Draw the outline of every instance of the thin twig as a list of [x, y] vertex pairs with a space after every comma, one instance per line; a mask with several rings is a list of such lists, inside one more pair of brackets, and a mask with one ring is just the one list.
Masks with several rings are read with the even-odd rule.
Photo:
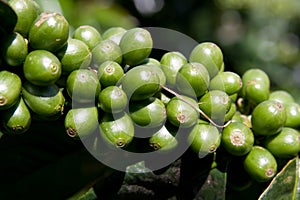
[[162, 88], [172, 94], [179, 98], [181, 100], [193, 107], [193, 108], [207, 119], [210, 123], [219, 128], [224, 128], [230, 124], [232, 122], [230, 121], [227, 122], [223, 125], [219, 125], [217, 124], [208, 116], [198, 107], [196, 106], [190, 101], [183, 96], [179, 94], [174, 91], [163, 85], [161, 85]]

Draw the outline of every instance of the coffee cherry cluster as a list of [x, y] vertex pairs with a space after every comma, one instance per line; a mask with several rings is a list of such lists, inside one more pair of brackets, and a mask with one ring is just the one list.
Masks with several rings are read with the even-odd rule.
[[240, 75], [226, 70], [221, 49], [213, 42], [203, 42], [194, 47], [188, 57], [177, 51], [166, 52], [160, 57], [152, 57], [153, 43], [151, 34], [147, 29], [138, 27], [126, 30], [120, 27], [113, 27], [102, 33], [90, 25], [82, 25], [71, 32], [67, 20], [59, 13], [43, 11], [33, 0], [13, 0], [8, 3], [18, 16], [18, 21], [13, 31], [5, 34], [1, 47], [2, 64], [0, 74], [0, 104], [2, 133], [13, 135], [26, 133], [32, 123], [40, 121], [61, 121], [65, 126], [66, 134], [75, 139], [85, 139], [96, 135], [113, 148], [127, 148], [138, 135], [147, 141], [147, 145], [138, 151], [155, 151], [167, 153], [181, 147], [181, 143], [186, 143], [201, 157], [220, 151], [224, 151], [241, 161], [243, 168], [254, 180], [263, 182], [271, 180], [277, 172], [277, 159], [290, 159], [300, 152], [300, 106], [288, 92], [282, 90], [272, 91], [268, 75], [260, 69], [251, 69]]

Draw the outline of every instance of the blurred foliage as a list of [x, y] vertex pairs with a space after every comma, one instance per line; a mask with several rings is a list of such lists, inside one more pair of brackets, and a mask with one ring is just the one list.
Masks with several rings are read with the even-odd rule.
[[[251, 67], [258, 67], [263, 69], [269, 74], [273, 84], [273, 88], [285, 89], [296, 95], [296, 98], [299, 99], [299, 85], [300, 81], [299, 74], [299, 63], [300, 59], [299, 48], [299, 34], [300, 2], [296, 0], [289, 0], [284, 5], [282, 1], [274, 0], [264, 1], [246, 0], [241, 1], [231, 0], [224, 0], [226, 1], [217, 0], [216, 3], [223, 11], [221, 18], [221, 23], [217, 31], [217, 37], [221, 44], [225, 47], [227, 51], [232, 52], [228, 55], [233, 55], [230, 59], [235, 58], [233, 69], [239, 72], [238, 65], [244, 65], [241, 70]], [[234, 36], [232, 41], [230, 35]]]
[[284, 89], [292, 93], [297, 101], [300, 102], [300, 60], [299, 47], [300, 25], [300, 1], [296, 0], [288, 0], [283, 3], [281, 0], [268, 0], [264, 1], [252, 0], [187, 0], [185, 1], [177, 0], [79, 0], [60, 0], [64, 14], [72, 26], [76, 27], [83, 24], [89, 24], [95, 26], [102, 32], [110, 27], [117, 26], [121, 26], [125, 28], [130, 28], [136, 26], [142, 26], [147, 27], [151, 26], [169, 28], [178, 31], [187, 35], [199, 42], [210, 41], [217, 43], [222, 49], [224, 53], [226, 69], [234, 71], [241, 74], [246, 70], [250, 68], [260, 68], [267, 72], [272, 82], [272, 89]]
[[121, 26], [127, 29], [134, 27], [138, 25], [138, 21], [135, 17], [131, 15], [129, 11], [125, 8], [116, 3], [112, 0], [59, 0], [60, 3], [65, 16], [71, 24], [73, 28], [75, 28], [81, 25], [91, 25], [98, 29], [101, 33], [105, 30], [110, 27]]

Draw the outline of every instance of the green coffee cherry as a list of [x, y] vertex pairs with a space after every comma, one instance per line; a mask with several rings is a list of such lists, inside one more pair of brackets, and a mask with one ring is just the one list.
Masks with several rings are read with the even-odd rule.
[[98, 107], [100, 107], [103, 111], [111, 113], [118, 113], [124, 110], [128, 103], [128, 101], [126, 93], [120, 88], [116, 86], [109, 86], [100, 91], [98, 98]]
[[95, 102], [96, 98], [98, 98], [99, 93], [101, 89], [101, 85], [98, 78], [96, 73], [90, 70], [86, 69], [79, 69], [71, 72], [68, 77], [66, 83], [66, 89], [68, 94], [75, 102], [82, 103], [91, 103]]
[[92, 60], [91, 64], [93, 68], [98, 69], [99, 65], [100, 65], [106, 61], [113, 61], [119, 63], [117, 64], [121, 64], [122, 60], [122, 52], [119, 46], [114, 42], [110, 40], [101, 40], [92, 50]]
[[129, 99], [134, 100], [141, 100], [146, 99], [152, 96], [160, 90], [160, 80], [158, 75], [154, 69], [150, 68], [147, 66], [140, 65], [135, 67], [131, 69], [124, 75], [120, 81], [120, 85], [127, 95]]
[[64, 124], [66, 131], [67, 134], [71, 137], [75, 139], [84, 139], [93, 134], [97, 129], [99, 125], [98, 118], [98, 109], [94, 106], [91, 107], [75, 108], [70, 109], [67, 113], [65, 117]]
[[122, 67], [117, 62], [111, 61], [104, 61], [98, 68], [98, 76], [101, 86], [105, 87], [112, 86], [116, 85], [119, 81], [124, 75], [124, 72]]
[[158, 150], [162, 152], [167, 152], [175, 148], [178, 144], [178, 142], [176, 138], [173, 134], [166, 126], [162, 126], [162, 128], [153, 134], [149, 139], [149, 145], [156, 151]]
[[203, 65], [199, 63], [194, 62], [192, 63], [188, 63], [183, 65], [179, 70], [176, 77], [176, 84], [178, 89], [182, 94], [190, 96], [194, 96], [199, 97], [206, 93], [208, 89], [210, 80], [209, 74], [207, 70]]
[[124, 112], [124, 113], [117, 116], [106, 113], [105, 114], [101, 120], [99, 125], [100, 129], [100, 134], [104, 140], [105, 141], [106, 141], [108, 145], [112, 145], [121, 148], [127, 146], [132, 140], [134, 136], [134, 127], [133, 122], [129, 115], [128, 114]]
[[41, 13], [41, 9], [39, 5], [33, 0], [12, 0], [7, 2], [9, 3], [9, 4], [13, 9], [17, 15], [18, 18], [17, 23], [14, 29], [14, 31], [18, 32], [19, 33], [24, 37], [27, 37], [29, 30], [31, 26], [34, 21], [39, 15]]
[[124, 63], [130, 66], [141, 64], [141, 62], [149, 56], [152, 50], [153, 44], [152, 38], [151, 35], [147, 29], [137, 27], [128, 30], [125, 32], [120, 41], [119, 45], [123, 53], [123, 55]]
[[168, 121], [175, 126], [180, 127], [187, 128], [192, 126], [196, 124], [199, 117], [199, 113], [194, 108], [198, 106], [196, 101], [193, 99], [186, 96], [181, 97], [185, 99], [184, 100], [180, 99], [177, 97], [173, 97], [168, 103], [166, 107]]
[[259, 182], [265, 182], [269, 181], [274, 177], [277, 172], [277, 164], [276, 160], [272, 154], [266, 149], [264, 147], [258, 146], [253, 146], [251, 150], [246, 156], [243, 162], [243, 165], [248, 174], [255, 180]]
[[167, 104], [171, 99], [172, 97], [167, 96], [166, 94], [162, 92], [158, 92], [155, 96], [161, 100], [166, 106]]
[[11, 66], [20, 66], [24, 61], [28, 53], [28, 41], [20, 34], [16, 32], [14, 32], [5, 39], [2, 50], [3, 58], [6, 63]]
[[207, 69], [211, 78], [212, 78], [217, 75], [220, 70], [222, 69], [223, 61], [223, 54], [220, 48], [215, 43], [209, 42], [204, 42], [199, 44], [195, 47], [194, 48], [190, 54], [189, 59], [190, 62], [198, 62], [204, 65]]
[[13, 106], [19, 99], [19, 97], [21, 93], [22, 84], [21, 79], [17, 74], [4, 70], [2, 71], [0, 71], [0, 110], [4, 110], [9, 108]]
[[253, 111], [251, 115], [251, 119], [252, 129], [255, 135], [272, 135], [277, 133], [281, 130], [284, 125], [286, 121], [286, 113], [285, 109], [283, 105], [277, 101], [271, 100], [266, 100], [256, 106]]
[[241, 113], [242, 112], [236, 111], [231, 120], [233, 122], [239, 122], [243, 123], [249, 127], [250, 129], [251, 127], [251, 116], [246, 115]]
[[160, 85], [164, 85], [162, 86], [166, 85], [166, 76], [162, 69], [160, 65], [153, 64], [147, 63], [149, 64], [144, 64], [142, 65], [150, 68], [151, 68], [152, 71], [153, 69], [158, 76], [159, 78]]
[[158, 60], [154, 58], [149, 58], [149, 57], [145, 59], [142, 63], [142, 65], [157, 66], [161, 66], [160, 60], [159, 62]]
[[269, 98], [270, 90], [270, 81], [268, 76], [265, 72], [260, 69], [256, 68], [252, 69], [248, 69], [242, 76], [242, 88], [240, 92], [242, 97], [243, 97], [247, 105], [246, 106], [254, 107], [258, 104], [268, 99]]
[[89, 65], [91, 61], [92, 55], [87, 45], [83, 42], [81, 40], [75, 39], [70, 38], [67, 43], [65, 48], [63, 48], [56, 54], [60, 60], [62, 69], [62, 73], [66, 75], [70, 73], [74, 70], [81, 68], [88, 68]]
[[29, 128], [31, 124], [31, 115], [29, 110], [22, 97], [21, 96], [17, 103], [3, 112], [1, 113], [2, 117], [2, 123], [6, 134], [13, 134], [11, 135], [21, 134], [27, 131]]
[[253, 81], [249, 81], [245, 84], [244, 84], [242, 88], [242, 92], [243, 98], [251, 104], [255, 106], [260, 103], [266, 100], [268, 100], [269, 96], [270, 86], [266, 84], [264, 83], [266, 82], [255, 80], [251, 80]]
[[222, 130], [221, 137], [221, 145], [231, 154], [237, 156], [241, 156], [245, 155], [250, 151], [254, 144], [254, 136], [250, 128], [245, 124], [241, 122], [232, 122]]
[[269, 100], [274, 100], [278, 101], [284, 105], [290, 103], [294, 103], [295, 101], [294, 97], [291, 94], [286, 91], [282, 90], [275, 90], [270, 93]]
[[58, 58], [52, 53], [48, 51], [44, 50], [34, 50], [29, 53], [26, 58], [23, 67], [23, 72], [26, 79], [33, 84], [40, 86], [45, 86], [53, 84], [60, 78], [62, 71], [61, 64]]
[[225, 92], [229, 95], [237, 94], [240, 90], [242, 87], [242, 80], [240, 76], [233, 72], [228, 71], [224, 72], [219, 72], [215, 77], [211, 79], [209, 88], [211, 89], [209, 90], [221, 90]]
[[228, 96], [231, 98], [232, 102], [236, 102], [238, 99], [239, 98], [239, 94], [238, 93], [234, 93], [234, 94]]
[[160, 61], [162, 69], [165, 74], [166, 78], [166, 82], [169, 87], [176, 88], [176, 80], [177, 74], [180, 69], [183, 65], [187, 63], [187, 60], [184, 55], [179, 52], [167, 52], [162, 56]]
[[167, 116], [166, 115], [166, 110], [165, 106], [162, 101], [157, 98], [151, 97], [148, 99], [136, 102], [133, 104], [129, 105], [129, 110], [130, 116], [136, 125], [137, 125], [143, 128], [153, 128], [160, 127], [163, 125], [166, 120]]
[[103, 32], [102, 37], [104, 39], [108, 39], [113, 41], [117, 44], [119, 45], [121, 40], [121, 39], [126, 32], [127, 30], [125, 28], [119, 27], [112, 27], [108, 29]]
[[88, 46], [89, 50], [92, 50], [102, 39], [101, 35], [97, 29], [92, 26], [88, 25], [84, 25], [77, 27], [74, 31], [72, 35], [73, 38], [76, 39], [77, 39], [83, 42]]
[[269, 136], [265, 139], [263, 143], [265, 147], [266, 148], [276, 157], [278, 158], [289, 159], [295, 156], [297, 156], [300, 151], [300, 135], [299, 131], [293, 128], [285, 127], [283, 127], [281, 131], [278, 133], [274, 135]]
[[256, 68], [252, 68], [247, 70], [243, 73], [242, 78], [243, 85], [245, 85], [250, 81], [256, 81], [263, 82], [267, 85], [270, 85], [270, 81], [269, 77], [263, 70]]
[[40, 116], [41, 118], [45, 117], [60, 116], [63, 114], [65, 99], [63, 95], [61, 90], [55, 85], [54, 84], [45, 86], [38, 86], [34, 85], [29, 82], [25, 82], [22, 88], [22, 92], [23, 98], [25, 102], [29, 109], [39, 117]]
[[225, 122], [225, 118], [226, 114], [230, 109], [232, 103], [230, 98], [224, 91], [218, 90], [211, 90], [202, 96], [199, 100], [199, 108], [209, 117], [215, 122], [221, 124]]
[[227, 122], [232, 119], [235, 114], [237, 110], [237, 107], [235, 103], [231, 103], [230, 109], [229, 110], [225, 115], [225, 122]]
[[217, 128], [216, 127], [209, 124], [196, 124], [191, 131], [188, 137], [188, 142], [190, 143], [190, 147], [193, 151], [197, 153], [200, 158], [201, 158], [211, 153], [215, 152], [220, 145], [220, 134]]
[[219, 71], [219, 73], [222, 72], [224, 72], [225, 68], [225, 67], [224, 60]]
[[287, 115], [285, 126], [289, 127], [296, 128], [300, 125], [300, 108], [298, 104], [299, 103], [296, 103], [294, 98], [289, 92], [282, 90], [275, 90], [270, 93], [269, 100], [274, 100], [280, 102], [284, 107], [286, 111], [286, 115]]
[[38, 49], [47, 50], [51, 52], [56, 52], [66, 44], [69, 36], [69, 24], [62, 14], [52, 12], [44, 12], [39, 15], [30, 28], [28, 37], [30, 46], [34, 49]]
[[284, 126], [294, 128], [298, 128], [300, 125], [300, 106], [299, 104], [295, 102], [290, 102], [292, 103], [284, 103], [285, 108], [286, 112], [286, 121]]

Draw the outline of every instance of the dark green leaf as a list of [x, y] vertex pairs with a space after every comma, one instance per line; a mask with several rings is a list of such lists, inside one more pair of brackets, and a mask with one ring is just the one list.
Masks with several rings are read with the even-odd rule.
[[290, 160], [276, 176], [272, 181], [268, 187], [266, 189], [261, 195], [259, 199], [262, 200], [274, 199], [289, 200], [294, 200], [299, 199], [299, 192], [300, 188], [298, 187], [299, 185], [299, 158], [297, 157], [295, 158]]
[[202, 187], [197, 196], [197, 199], [202, 199], [199, 197], [202, 197], [204, 199], [210, 199], [221, 200], [225, 199], [226, 181], [226, 173], [221, 171], [216, 168], [211, 170], [209, 175], [205, 183]]

